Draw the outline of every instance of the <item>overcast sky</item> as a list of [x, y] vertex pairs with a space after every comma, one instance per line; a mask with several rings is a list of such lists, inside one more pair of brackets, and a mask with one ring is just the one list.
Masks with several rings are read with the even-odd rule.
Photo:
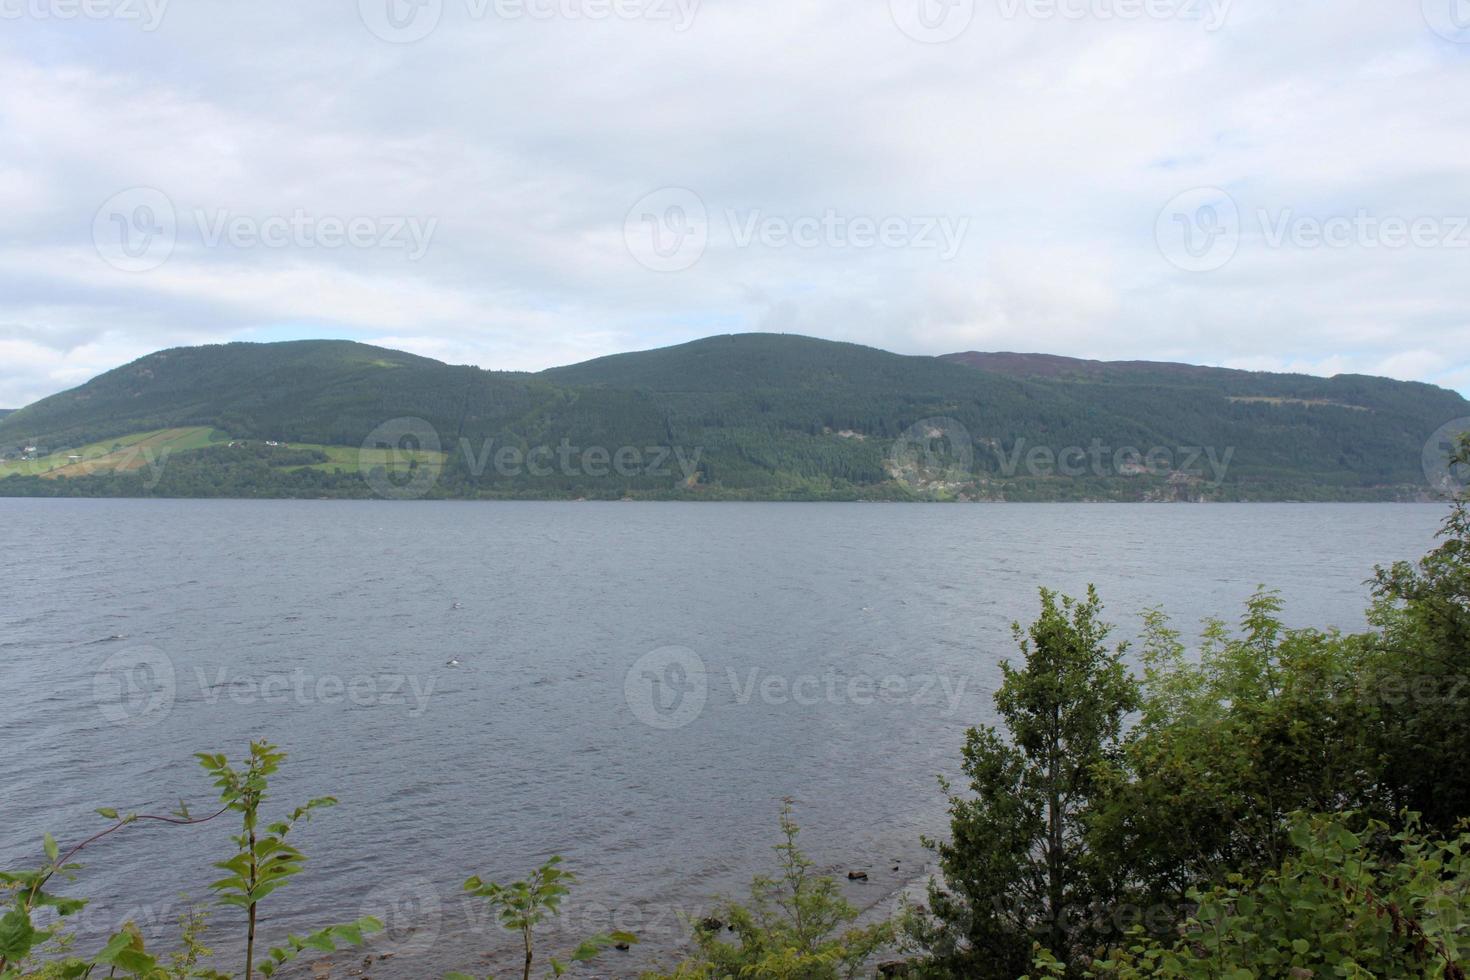
[[161, 347], [238, 340], [346, 337], [496, 369], [535, 369], [727, 332], [773, 330], [860, 342], [906, 353], [1020, 349], [1099, 358], [1147, 358], [1323, 374], [1363, 372], [1470, 387], [1470, 0], [315, 0], [0, 0], [0, 407], [17, 407]]

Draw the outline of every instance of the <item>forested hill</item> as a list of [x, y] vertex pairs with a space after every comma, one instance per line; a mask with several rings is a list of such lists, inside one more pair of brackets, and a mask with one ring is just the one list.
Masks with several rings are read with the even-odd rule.
[[861, 346], [786, 335], [744, 334], [604, 358], [535, 374], [488, 371], [342, 340], [222, 345], [161, 351], [0, 418], [0, 494], [673, 498], [684, 499], [1416, 499], [1430, 494], [1422, 460], [1425, 444], [1443, 423], [1470, 415], [1465, 398], [1434, 386], [1355, 376], [1327, 379], [1142, 362], [1101, 363], [1029, 354], [958, 354], [940, 358], [904, 356]]

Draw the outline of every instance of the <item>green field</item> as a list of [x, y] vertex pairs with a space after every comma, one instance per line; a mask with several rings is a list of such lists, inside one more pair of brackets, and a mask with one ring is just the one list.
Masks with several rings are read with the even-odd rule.
[[[231, 444], [230, 436], [218, 429], [198, 426], [163, 429], [132, 434], [76, 447], [62, 448], [30, 460], [14, 459], [0, 460], [0, 479], [14, 475], [37, 476], [46, 479], [82, 477], [105, 473], [124, 473], [165, 465], [169, 458], [194, 451]], [[447, 453], [415, 450], [361, 449], [354, 447], [301, 443], [283, 443], [274, 448], [284, 451], [314, 451], [329, 457], [323, 462], [282, 467], [284, 471], [315, 470], [324, 472], [369, 470], [380, 465], [392, 473], [405, 468], [412, 462], [444, 464]], [[257, 440], [250, 445], [264, 445]]]
[[100, 441], [77, 447], [64, 447], [30, 460], [16, 459], [0, 460], [0, 479], [13, 475], [31, 475], [51, 479], [63, 476], [78, 477], [107, 472], [126, 472], [139, 470], [179, 453], [206, 448], [229, 438], [223, 433], [210, 427], [182, 427], [143, 432]]

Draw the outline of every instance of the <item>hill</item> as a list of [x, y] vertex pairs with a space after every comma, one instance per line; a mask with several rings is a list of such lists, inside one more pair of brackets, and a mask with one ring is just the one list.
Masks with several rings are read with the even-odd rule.
[[489, 371], [342, 340], [221, 345], [160, 351], [0, 418], [0, 494], [238, 496], [616, 497], [698, 499], [1411, 499], [1428, 494], [1420, 457], [1426, 439], [1442, 422], [1470, 415], [1466, 399], [1434, 386], [1355, 376], [1328, 379], [1145, 362], [1095, 362], [1033, 354], [958, 354], [940, 358], [905, 356], [862, 346], [787, 335], [743, 334], [609, 357], [534, 374]]

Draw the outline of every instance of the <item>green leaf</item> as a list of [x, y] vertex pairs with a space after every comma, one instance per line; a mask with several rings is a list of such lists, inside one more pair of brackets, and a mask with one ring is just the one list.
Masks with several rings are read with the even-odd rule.
[[332, 935], [351, 945], [360, 945], [363, 941], [362, 929], [353, 923], [331, 927]]
[[23, 960], [29, 953], [36, 940], [38, 934], [31, 922], [29, 916], [23, 909], [16, 907], [9, 910], [0, 920], [0, 957], [12, 962]]

